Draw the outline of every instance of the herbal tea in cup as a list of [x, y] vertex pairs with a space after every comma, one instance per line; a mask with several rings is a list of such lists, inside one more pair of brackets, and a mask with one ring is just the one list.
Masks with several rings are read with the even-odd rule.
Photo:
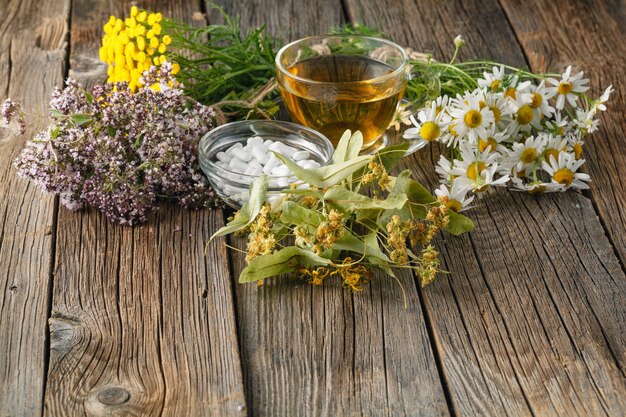
[[408, 56], [402, 48], [387, 40], [369, 37], [368, 36], [325, 36], [305, 38], [287, 45], [280, 50], [276, 57], [277, 79], [285, 106], [294, 121], [319, 131], [335, 145], [345, 130], [361, 131], [364, 139], [363, 150], [373, 146], [387, 129], [404, 94], [408, 77]]

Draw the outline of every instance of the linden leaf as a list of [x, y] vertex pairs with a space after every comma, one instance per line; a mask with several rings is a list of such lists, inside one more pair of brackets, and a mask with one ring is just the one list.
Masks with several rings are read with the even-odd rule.
[[334, 164], [344, 162], [348, 159], [346, 157], [349, 143], [352, 136], [351, 130], [347, 129], [343, 134], [340, 139], [337, 145], [333, 154], [332, 160]]
[[323, 258], [308, 250], [293, 246], [288, 246], [272, 254], [260, 256], [255, 258], [250, 261], [246, 268], [243, 269], [239, 277], [239, 283], [248, 283], [264, 279], [273, 276], [293, 272], [300, 266], [312, 266], [327, 265], [331, 263], [330, 260]]
[[210, 240], [216, 237], [233, 233], [246, 227], [257, 217], [265, 201], [268, 183], [268, 176], [264, 175], [260, 175], [253, 183], [250, 190], [250, 200], [242, 206], [237, 215], [233, 220], [214, 233]]
[[283, 204], [280, 220], [283, 223], [291, 225], [297, 225], [304, 224], [318, 227], [323, 220], [323, 215], [315, 210], [309, 209], [291, 201], [288, 201]]
[[[428, 212], [430, 206], [438, 200], [423, 186], [418, 182], [410, 178], [411, 174], [410, 170], [405, 170], [396, 177], [391, 179], [392, 187], [389, 197], [396, 195], [405, 194], [409, 201], [406, 207], [400, 210], [395, 210], [385, 211], [381, 216], [378, 222], [381, 227], [385, 225], [393, 215], [399, 215], [403, 221], [409, 220], [411, 218], [424, 219]], [[454, 235], [459, 235], [472, 230], [474, 226], [473, 221], [463, 215], [450, 210], [448, 212], [450, 220], [444, 230]]]
[[357, 210], [380, 209], [399, 209], [403, 207], [408, 200], [406, 194], [402, 193], [398, 193], [383, 200], [374, 199], [365, 195], [350, 191], [342, 187], [332, 187], [326, 191], [323, 199], [341, 211], [345, 211], [352, 212]]
[[351, 160], [336, 164], [327, 165], [319, 168], [307, 169], [301, 167], [292, 160], [274, 152], [277, 158], [281, 160], [291, 171], [297, 178], [313, 186], [320, 188], [328, 188], [338, 184], [352, 174], [367, 165], [370, 157], [365, 155], [357, 157]]

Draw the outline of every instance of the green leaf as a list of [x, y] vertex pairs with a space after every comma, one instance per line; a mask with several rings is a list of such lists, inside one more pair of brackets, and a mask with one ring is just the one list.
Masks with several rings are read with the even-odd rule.
[[375, 233], [372, 233], [375, 244], [371, 237], [367, 239], [368, 234], [363, 240], [347, 230], [346, 230], [341, 238], [336, 240], [332, 247], [333, 249], [350, 251], [369, 257], [374, 257], [383, 261], [390, 262], [389, 258], [380, 249]]
[[260, 256], [252, 259], [246, 268], [244, 268], [239, 277], [239, 283], [247, 283], [286, 273], [294, 272], [299, 266], [304, 265], [308, 266], [327, 265], [331, 263], [330, 260], [323, 258], [308, 250], [293, 246], [288, 246], [272, 254]]
[[291, 160], [277, 153], [274, 153], [292, 172], [297, 178], [313, 186], [321, 188], [326, 188], [334, 186], [355, 172], [367, 165], [370, 157], [368, 156], [360, 156], [351, 160], [336, 164], [329, 165], [318, 168], [310, 169], [304, 169]]
[[117, 132], [115, 128], [109, 125], [108, 127], [107, 125], [107, 130], [110, 137], [115, 137], [116, 133]]
[[70, 116], [70, 119], [72, 122], [76, 127], [81, 126], [91, 121], [92, 121], [93, 117], [91, 115], [87, 114], [75, 114]]
[[53, 109], [53, 110], [50, 111], [51, 116], [55, 118], [65, 117], [63, 116], [65, 115], [61, 112]]
[[[410, 170], [405, 170], [398, 175], [393, 181], [393, 187], [390, 196], [404, 194], [408, 197], [409, 203], [405, 209], [396, 211], [386, 211], [379, 220], [379, 225], [385, 225], [394, 214], [399, 215], [404, 222], [410, 218], [424, 219], [429, 210], [429, 206], [437, 201], [435, 197], [424, 187], [418, 182], [410, 178], [411, 174]], [[449, 210], [450, 221], [444, 230], [454, 235], [459, 235], [472, 230], [474, 226], [472, 220], [461, 214]]]
[[348, 159], [346, 157], [349, 143], [352, 136], [352, 134], [349, 129], [344, 132], [339, 141], [334, 151], [332, 160], [334, 164], [344, 162]]
[[216, 237], [233, 233], [246, 227], [257, 217], [265, 201], [268, 182], [268, 176], [264, 175], [260, 175], [252, 184], [250, 192], [250, 200], [242, 206], [237, 215], [232, 221], [214, 233], [210, 240]]
[[283, 223], [293, 225], [298, 225], [302, 224], [311, 225], [317, 228], [323, 220], [323, 215], [315, 210], [309, 209], [291, 201], [288, 201], [283, 204], [280, 220]]
[[[409, 143], [405, 141], [399, 144], [382, 149], [371, 156], [375, 161], [381, 163], [388, 172], [406, 155]], [[356, 179], [353, 184], [356, 186], [364, 174], [367, 168], [365, 166], [352, 177]]]
[[399, 209], [403, 207], [408, 200], [406, 194], [402, 193], [398, 193], [383, 200], [378, 200], [356, 192], [350, 191], [342, 187], [332, 187], [325, 192], [324, 200], [330, 203], [334, 206], [341, 209], [341, 211], [347, 211], [352, 212], [357, 210], [378, 209]]

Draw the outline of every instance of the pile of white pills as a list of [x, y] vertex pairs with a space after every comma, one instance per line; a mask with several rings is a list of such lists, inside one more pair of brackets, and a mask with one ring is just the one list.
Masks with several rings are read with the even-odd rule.
[[[281, 142], [262, 138], [258, 136], [247, 138], [245, 147], [241, 142], [236, 143], [224, 151], [217, 153], [215, 164], [225, 169], [248, 177], [237, 178], [237, 182], [249, 185], [254, 179], [262, 174], [269, 175], [269, 187], [287, 188], [289, 184], [297, 181], [288, 167], [273, 154], [275, 152], [293, 161], [302, 168], [307, 169], [321, 167], [316, 160], [312, 159], [309, 151], [296, 149]], [[227, 184], [223, 184], [223, 191], [231, 198], [241, 204], [249, 199], [248, 189]]]

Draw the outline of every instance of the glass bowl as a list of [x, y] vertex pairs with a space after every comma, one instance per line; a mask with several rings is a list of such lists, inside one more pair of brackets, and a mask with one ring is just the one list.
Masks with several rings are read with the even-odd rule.
[[[331, 161], [334, 149], [330, 141], [322, 134], [312, 129], [290, 122], [271, 120], [251, 120], [234, 122], [225, 124], [210, 131], [201, 138], [199, 145], [199, 164], [216, 193], [230, 206], [237, 209], [249, 199], [249, 189], [251, 185], [258, 176], [239, 173], [218, 164], [217, 154], [226, 150], [237, 143], [245, 144], [249, 138], [257, 136], [263, 139], [282, 143], [300, 151], [308, 151], [310, 155], [309, 159], [314, 160], [322, 166], [327, 164]], [[278, 191], [288, 188], [289, 183], [295, 181], [293, 176], [269, 176], [268, 195], [268, 201], [278, 197]]]

